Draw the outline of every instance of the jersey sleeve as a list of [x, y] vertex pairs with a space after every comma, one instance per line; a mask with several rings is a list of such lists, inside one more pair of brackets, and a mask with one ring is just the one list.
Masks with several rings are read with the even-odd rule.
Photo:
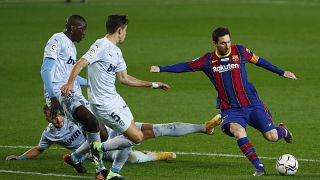
[[193, 71], [198, 71], [203, 69], [206, 61], [207, 61], [208, 57], [209, 57], [209, 53], [208, 53], [204, 55], [203, 56], [196, 59], [189, 63], [189, 68]]
[[40, 148], [44, 150], [48, 149], [53, 143], [53, 142], [48, 139], [46, 135], [47, 134], [47, 130], [44, 130], [42, 134], [41, 138], [38, 145], [39, 145]]
[[118, 52], [119, 60], [115, 70], [115, 72], [119, 72], [124, 70], [128, 68], [127, 67], [121, 51], [119, 50]]
[[205, 64], [207, 57], [208, 59], [208, 54], [205, 55], [201, 57], [197, 58], [194, 60], [190, 62], [183, 62], [176, 64], [165, 66], [159, 66], [160, 70], [160, 72], [171, 72], [176, 73], [189, 72], [202, 70]]
[[253, 52], [248, 49], [244, 47], [243, 46], [243, 51], [245, 58], [248, 62], [252, 63], [258, 66], [268, 70], [281, 76], [283, 76], [284, 73], [285, 72], [274, 65], [270, 63], [270, 62], [263, 58], [255, 55]]
[[102, 55], [103, 55], [104, 48], [102, 48], [102, 46], [96, 42], [90, 47], [90, 49], [83, 55], [83, 59], [84, 57], [90, 64], [100, 60], [102, 59]]
[[243, 53], [246, 60], [247, 61], [251, 63], [256, 64], [258, 62], [259, 58], [259, 56], [255, 55], [251, 50], [247, 48], [242, 46], [243, 50]]
[[61, 39], [57, 37], [53, 37], [49, 39], [46, 46], [45, 45], [44, 58], [51, 58], [55, 60], [57, 60], [58, 56], [59, 49], [62, 49], [62, 44], [63, 44]]

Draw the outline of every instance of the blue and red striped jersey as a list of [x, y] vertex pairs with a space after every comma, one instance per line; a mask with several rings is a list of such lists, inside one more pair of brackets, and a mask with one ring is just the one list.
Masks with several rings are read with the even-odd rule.
[[218, 93], [217, 102], [217, 108], [223, 110], [231, 108], [236, 108], [243, 107], [247, 106], [251, 104], [255, 104], [260, 101], [256, 90], [254, 86], [248, 81], [247, 74], [245, 66], [247, 62], [252, 63], [269, 70], [282, 76], [284, 72], [264, 59], [257, 56], [248, 49], [243, 46], [239, 45], [232, 45], [230, 50], [228, 54], [224, 56], [219, 55], [217, 51], [211, 53], [207, 53], [201, 57], [191, 62], [187, 62], [181, 63], [175, 65], [167, 66], [160, 66], [160, 72], [174, 72], [178, 73], [180, 72], [203, 71], [211, 81]]

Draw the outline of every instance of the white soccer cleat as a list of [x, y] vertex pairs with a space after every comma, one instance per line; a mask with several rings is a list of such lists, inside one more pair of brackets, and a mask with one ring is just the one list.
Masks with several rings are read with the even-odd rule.
[[261, 176], [266, 175], [266, 171], [265, 170], [261, 171], [257, 170], [253, 173], [253, 176]]

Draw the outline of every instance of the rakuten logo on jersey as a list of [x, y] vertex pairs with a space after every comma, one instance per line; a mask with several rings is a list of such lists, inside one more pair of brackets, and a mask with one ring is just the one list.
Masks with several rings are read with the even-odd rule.
[[211, 68], [213, 69], [213, 72], [217, 72], [221, 73], [227, 71], [229, 71], [233, 69], [239, 68], [239, 64], [228, 64], [226, 65], [222, 65], [215, 67]]

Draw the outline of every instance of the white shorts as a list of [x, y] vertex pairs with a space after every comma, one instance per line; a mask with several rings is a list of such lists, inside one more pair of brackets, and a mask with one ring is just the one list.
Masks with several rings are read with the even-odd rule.
[[120, 97], [116, 102], [111, 105], [102, 105], [90, 104], [91, 109], [97, 119], [118, 133], [121, 134], [126, 131], [129, 127], [133, 119], [133, 116], [129, 108], [123, 99]]
[[[88, 102], [81, 93], [71, 93], [66, 97], [62, 96], [62, 94], [58, 92], [57, 97], [63, 110], [65, 114], [69, 119], [74, 121], [73, 114], [78, 107], [82, 105], [88, 109], [90, 112], [91, 110], [91, 109]], [[46, 97], [46, 104], [50, 107], [51, 102], [50, 98]]]

